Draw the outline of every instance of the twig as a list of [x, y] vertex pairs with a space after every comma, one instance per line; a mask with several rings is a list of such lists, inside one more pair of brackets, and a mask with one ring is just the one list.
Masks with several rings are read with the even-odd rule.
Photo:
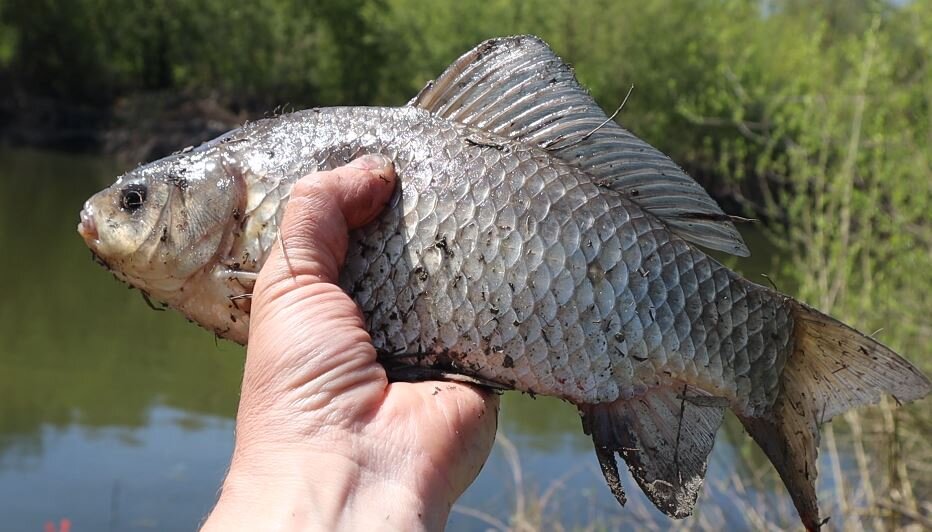
[[517, 520], [524, 521], [526, 506], [524, 495], [524, 484], [520, 461], [517, 450], [513, 443], [503, 434], [500, 432], [495, 436], [496, 443], [500, 445], [505, 458], [508, 463], [512, 473], [513, 481], [515, 492], [515, 515]]
[[897, 504], [891, 501], [885, 500], [879, 500], [876, 505], [899, 514], [912, 520], [918, 523], [927, 529], [932, 529], [932, 519], [915, 511]]
[[847, 519], [852, 513], [849, 507], [845, 478], [841, 467], [838, 448], [836, 442], [833, 427], [827, 424], [823, 433], [825, 440], [836, 486], [836, 491], [835, 498], [839, 506], [840, 513], [843, 519], [842, 528], [846, 528], [848, 524]]
[[[565, 149], [583, 142], [596, 132], [614, 119], [619, 113], [625, 105], [634, 87], [633, 83], [622, 102], [612, 115], [607, 118], [593, 129], [581, 137], [564, 146], [554, 149]], [[558, 143], [566, 139], [568, 135], [559, 135], [539, 145], [541, 149], [549, 150]]]
[[626, 95], [621, 103], [611, 116], [607, 118], [600, 124], [595, 128], [583, 136], [577, 143], [584, 141], [615, 118], [618, 115], [625, 105], [633, 90], [634, 86], [632, 83]]
[[773, 280], [768, 274], [762, 273], [760, 275], [767, 280], [774, 290], [778, 291], [779, 293], [779, 289], [776, 284]]
[[502, 532], [509, 532], [510, 528], [504, 522], [485, 512], [468, 507], [459, 505], [454, 505], [451, 510], [457, 513], [475, 518], [489, 525]]

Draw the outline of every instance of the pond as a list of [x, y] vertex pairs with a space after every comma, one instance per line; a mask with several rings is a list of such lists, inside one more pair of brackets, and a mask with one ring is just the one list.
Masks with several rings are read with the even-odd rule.
[[[111, 182], [124, 168], [106, 158], [27, 150], [2, 149], [0, 157], [0, 278], [6, 279], [0, 309], [0, 529], [32, 531], [68, 518], [74, 530], [194, 530], [211, 507], [230, 458], [244, 350], [191, 325], [174, 312], [152, 312], [137, 292], [126, 288], [94, 263], [75, 229], [83, 199]], [[629, 477], [623, 478], [631, 501], [620, 509], [602, 480], [588, 437], [584, 436], [574, 407], [559, 401], [510, 393], [504, 397], [500, 425], [501, 438], [479, 478], [460, 501], [450, 519], [449, 530], [485, 530], [521, 519], [548, 528], [666, 529], [671, 521], [652, 508]], [[748, 507], [770, 507], [783, 522], [799, 526], [779, 479], [733, 418], [718, 435], [698, 514], [685, 524], [722, 529], [749, 527]], [[751, 230], [746, 234], [755, 259], [739, 261], [735, 266], [753, 281], [764, 282], [759, 274], [776, 269], [774, 248]], [[831, 483], [828, 466], [821, 464], [823, 489]]]

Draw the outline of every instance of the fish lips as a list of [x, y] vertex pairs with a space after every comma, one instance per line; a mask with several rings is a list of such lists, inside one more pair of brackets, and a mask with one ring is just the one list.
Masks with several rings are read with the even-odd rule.
[[80, 214], [80, 221], [77, 227], [77, 231], [84, 240], [91, 252], [92, 257], [94, 261], [108, 270], [112, 270], [108, 262], [103, 259], [98, 252], [100, 242], [98, 230], [92, 207], [86, 203]]
[[94, 217], [92, 208], [86, 204], [80, 213], [80, 222], [77, 227], [77, 231], [93, 250], [99, 242], [99, 235], [96, 222]]

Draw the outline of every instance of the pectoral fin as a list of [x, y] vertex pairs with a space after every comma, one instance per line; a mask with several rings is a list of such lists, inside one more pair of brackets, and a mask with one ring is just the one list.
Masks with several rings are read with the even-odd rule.
[[722, 421], [727, 402], [723, 399], [709, 396], [687, 386], [657, 388], [635, 398], [608, 403], [581, 406], [584, 431], [592, 436], [603, 473], [615, 496], [623, 503], [624, 496], [619, 483], [614, 453], [621, 454], [638, 484], [658, 509], [675, 518], [682, 518], [691, 515], [706, 472], [708, 457], [712, 449], [716, 432]]

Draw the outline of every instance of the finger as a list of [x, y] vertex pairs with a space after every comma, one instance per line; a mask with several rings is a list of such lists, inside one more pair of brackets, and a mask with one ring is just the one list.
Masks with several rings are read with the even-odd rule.
[[334, 398], [368, 383], [380, 393], [385, 381], [384, 371], [375, 362], [376, 356], [357, 305], [336, 284], [347, 246], [348, 230], [371, 221], [389, 200], [395, 185], [395, 175], [391, 161], [381, 156], [367, 156], [335, 170], [311, 174], [294, 185], [280, 230], [282, 238], [274, 247], [260, 273], [254, 293], [243, 392], [243, 406], [261, 406], [286, 394], [308, 395], [315, 401], [300, 401], [309, 411], [327, 404]]
[[371, 154], [358, 159], [343, 167], [328, 171], [314, 173], [301, 179], [293, 186], [280, 231], [280, 244], [275, 246], [262, 271], [269, 285], [290, 279], [299, 283], [316, 282], [336, 283], [346, 252], [348, 231], [371, 222], [388, 202], [394, 189], [396, 178], [393, 165], [389, 159], [381, 155]]
[[[384, 404], [379, 412], [386, 426], [405, 433], [421, 431], [431, 436], [417, 441], [421, 451], [437, 468], [434, 473], [425, 477], [441, 481], [441, 485], [433, 486], [428, 490], [459, 496], [475, 479], [488, 457], [492, 447], [497, 429], [500, 395], [486, 388], [469, 384], [445, 381], [423, 381], [415, 383], [395, 382], [391, 384]], [[399, 423], [403, 419], [407, 419], [409, 423]], [[405, 438], [402, 433], [394, 437]]]
[[454, 438], [451, 454], [463, 461], [450, 471], [452, 480], [459, 483], [463, 491], [475, 480], [488, 458], [493, 446], [498, 426], [498, 416], [500, 408], [500, 393], [491, 390], [470, 385], [460, 385], [468, 388], [459, 395], [454, 415], [451, 415], [451, 424], [459, 425], [461, 434], [470, 434], [470, 438]]

